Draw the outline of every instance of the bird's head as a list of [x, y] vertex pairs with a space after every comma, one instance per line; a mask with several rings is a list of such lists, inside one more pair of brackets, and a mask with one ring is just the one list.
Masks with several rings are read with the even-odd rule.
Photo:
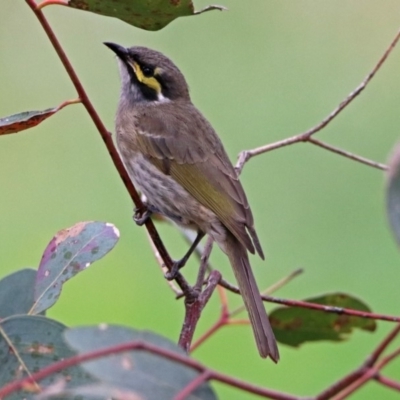
[[103, 43], [112, 50], [117, 56], [120, 61], [120, 69], [122, 89], [123, 95], [133, 102], [140, 102], [147, 101], [151, 102], [158, 101], [160, 102], [172, 100], [189, 100], [189, 90], [184, 76], [172, 61], [161, 53], [157, 51], [144, 47], [134, 47], [126, 48], [117, 44], [108, 42]]

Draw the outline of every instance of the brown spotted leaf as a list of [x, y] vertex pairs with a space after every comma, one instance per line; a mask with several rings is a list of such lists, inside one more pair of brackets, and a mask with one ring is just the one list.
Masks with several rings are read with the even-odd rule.
[[41, 111], [29, 111], [16, 114], [0, 119], [0, 135], [15, 133], [24, 130], [31, 128], [37, 125], [58, 111], [57, 108], [51, 108]]
[[[118, 388], [124, 391], [130, 391], [147, 400], [154, 400], [175, 399], [181, 391], [200, 377], [201, 373], [184, 363], [180, 363], [172, 360], [162, 355], [142, 349], [122, 352], [114, 355], [86, 362], [82, 366], [88, 373], [103, 384]], [[97, 351], [131, 342], [141, 342], [165, 351], [176, 354], [190, 361], [189, 356], [179, 346], [163, 336], [147, 331], [142, 331], [115, 325], [103, 325], [96, 327], [87, 326], [68, 329], [64, 334], [67, 343], [80, 354]], [[217, 400], [216, 395], [207, 381], [193, 387], [193, 391], [184, 397], [188, 400]]]
[[[373, 331], [377, 328], [375, 320], [335, 313], [331, 313], [297, 307], [283, 307], [275, 309], [270, 315], [270, 318], [276, 338], [279, 342], [296, 347], [306, 342], [326, 340], [333, 341], [344, 341], [352, 331], [356, 328], [368, 331]], [[352, 309], [360, 311], [371, 312], [370, 308], [362, 301], [352, 296], [341, 293], [334, 293], [304, 300], [308, 302], [335, 307]]]
[[117, 18], [139, 28], [152, 31], [161, 29], [178, 17], [199, 14], [206, 11], [213, 10], [223, 10], [226, 8], [219, 6], [209, 6], [197, 12], [195, 10], [192, 0], [69, 0], [67, 4], [71, 7], [92, 12], [103, 15]]
[[[65, 343], [63, 336], [66, 327], [59, 322], [40, 316], [31, 316], [25, 315], [6, 318], [0, 322], [0, 351], [1, 357], [0, 380], [0, 388], [14, 380], [27, 377], [29, 373], [37, 372], [55, 362], [76, 355]], [[95, 382], [80, 366], [74, 366], [52, 374], [40, 381], [40, 385], [44, 387], [54, 384], [60, 380], [65, 380], [67, 388], [91, 384]], [[22, 389], [7, 396], [7, 400], [35, 400], [39, 390], [38, 386], [32, 383], [25, 385]], [[77, 399], [77, 397], [63, 397], [63, 400]]]
[[109, 223], [89, 221], [91, 222], [80, 222], [70, 228], [62, 230], [55, 235], [48, 245], [43, 254], [36, 278], [34, 294], [34, 304], [29, 313], [32, 314], [37, 314], [51, 307], [56, 301], [60, 295], [63, 284], [79, 272], [87, 268], [95, 261], [101, 258], [113, 248], [119, 239], [119, 233], [116, 227]]
[[72, 101], [67, 101], [56, 107], [40, 111], [31, 111], [23, 112], [6, 117], [0, 119], [0, 135], [10, 134], [14, 133], [34, 127], [42, 122], [63, 108], [67, 105], [77, 103], [79, 100], [70, 100]]

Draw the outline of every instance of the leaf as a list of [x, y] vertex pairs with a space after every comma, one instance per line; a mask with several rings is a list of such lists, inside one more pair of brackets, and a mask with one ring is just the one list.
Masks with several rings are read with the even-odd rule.
[[[131, 390], [147, 400], [173, 399], [182, 389], [199, 376], [199, 372], [185, 365], [144, 350], [136, 350], [122, 353], [88, 362], [82, 365], [90, 374], [104, 383], [122, 389]], [[145, 342], [187, 357], [182, 349], [169, 340], [152, 332], [140, 331], [118, 326], [103, 326], [99, 327], [82, 327], [69, 329], [65, 333], [66, 340], [79, 354], [98, 350], [124, 343], [135, 341]], [[191, 394], [185, 398], [189, 400], [216, 400], [215, 395], [208, 383], [204, 383]]]
[[389, 165], [387, 173], [388, 182], [387, 183], [387, 213], [390, 224], [396, 239], [397, 243], [400, 244], [400, 143], [395, 148], [392, 156], [389, 161]]
[[[305, 342], [325, 340], [336, 341], [342, 341], [356, 328], [368, 331], [374, 331], [376, 328], [376, 322], [370, 319], [320, 311], [296, 307], [283, 307], [273, 310], [270, 316], [270, 320], [273, 327], [276, 338], [279, 342], [296, 347]], [[340, 293], [334, 293], [305, 300], [308, 302], [342, 308], [348, 308], [362, 311], [371, 312], [370, 308], [364, 303], [358, 299], [349, 295]]]
[[24, 269], [11, 274], [0, 280], [0, 318], [3, 319], [10, 316], [18, 314], [27, 314], [33, 305], [34, 299], [34, 287], [36, 276], [36, 271], [32, 269]]
[[95, 261], [101, 258], [113, 248], [119, 239], [119, 232], [115, 226], [109, 223], [99, 222], [80, 222], [70, 228], [62, 230], [55, 235], [48, 245], [43, 254], [36, 278], [34, 297], [35, 302], [29, 314], [36, 314], [51, 307], [56, 301], [60, 295], [63, 283], [91, 265]]
[[[25, 316], [9, 317], [0, 323], [0, 351], [1, 357], [0, 380], [0, 388], [11, 381], [27, 377], [27, 369], [30, 373], [34, 373], [55, 362], [72, 356], [76, 354], [67, 346], [63, 338], [63, 333], [66, 327], [59, 322], [40, 316]], [[50, 386], [64, 377], [67, 387], [71, 387], [94, 383], [93, 378], [86, 374], [81, 367], [75, 366], [49, 376], [40, 381], [41, 386]], [[33, 399], [37, 393], [37, 385], [31, 384], [19, 391], [7, 396], [7, 400]]]
[[161, 29], [178, 17], [193, 15], [212, 10], [224, 10], [224, 7], [211, 5], [197, 12], [195, 12], [192, 0], [100, 0], [69, 0], [68, 5], [71, 7], [92, 12], [103, 15], [117, 18], [139, 28], [152, 31]]
[[31, 128], [39, 124], [52, 115], [59, 111], [63, 108], [68, 105], [73, 104], [80, 102], [80, 99], [75, 99], [66, 101], [56, 107], [40, 111], [31, 111], [23, 112], [16, 114], [0, 119], [0, 135], [15, 133], [24, 130]]

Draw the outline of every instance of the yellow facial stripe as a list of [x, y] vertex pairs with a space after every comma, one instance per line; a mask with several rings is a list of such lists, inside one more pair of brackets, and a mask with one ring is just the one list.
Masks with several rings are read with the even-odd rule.
[[162, 90], [161, 86], [157, 79], [153, 77], [147, 77], [144, 75], [142, 70], [140, 66], [137, 62], [133, 61], [130, 64], [132, 67], [136, 76], [139, 81], [152, 89], [156, 91], [157, 94], [160, 94]]

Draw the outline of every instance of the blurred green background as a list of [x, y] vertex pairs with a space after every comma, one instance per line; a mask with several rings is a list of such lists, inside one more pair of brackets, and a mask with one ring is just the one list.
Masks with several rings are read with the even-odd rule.
[[[120, 81], [114, 56], [101, 42], [110, 41], [125, 45], [144, 45], [165, 52], [182, 69], [190, 85], [193, 101], [205, 114], [220, 135], [234, 163], [240, 150], [269, 143], [309, 129], [326, 116], [371, 70], [400, 27], [400, 4], [397, 0], [331, 1], [308, 0], [274, 1], [259, 0], [247, 1], [223, 0], [228, 12], [211, 12], [195, 17], [180, 18], [159, 32], [145, 32], [117, 20], [62, 7], [48, 7], [44, 11], [105, 124], [112, 131]], [[70, 325], [110, 322], [156, 331], [176, 341], [181, 327], [184, 306], [172, 294], [155, 261], [144, 230], [131, 223], [132, 205], [95, 127], [81, 105], [67, 107], [35, 129], [0, 138], [0, 272], [2, 276], [25, 266], [37, 266], [45, 246], [56, 231], [83, 220], [102, 220], [114, 223], [121, 231], [121, 241], [111, 253], [66, 285], [60, 300], [48, 315]], [[241, 177], [251, 203], [260, 237], [267, 254], [267, 262], [252, 258], [259, 285], [264, 288], [301, 266], [306, 272], [277, 294], [282, 297], [300, 299], [334, 291], [348, 292], [364, 300], [377, 312], [399, 315], [399, 254], [388, 227], [385, 212], [385, 180], [382, 172], [306, 144], [298, 144], [251, 159]], [[211, 367], [260, 385], [298, 395], [314, 395], [359, 365], [392, 327], [381, 321], [375, 334], [356, 332], [348, 342], [307, 344], [298, 349], [281, 346], [281, 361], [277, 366], [258, 358], [249, 326], [224, 328], [192, 355]], [[0, 116], [6, 116], [21, 111], [53, 107], [77, 94], [36, 18], [24, 1], [2, 0], [0, 16]], [[400, 133], [400, 49], [398, 47], [364, 93], [317, 138], [378, 161], [385, 162]], [[164, 225], [160, 231], [174, 258], [182, 255], [186, 246], [175, 229]], [[393, 399], [398, 395], [371, 382], [354, 395], [354, 399]], [[204, 331], [219, 315], [218, 299], [215, 295], [203, 316], [197, 333]], [[214, 384], [221, 399], [252, 399], [256, 397]], [[228, 279], [233, 279], [226, 258], [217, 249], [212, 260]], [[400, 369], [397, 360], [384, 373], [399, 380]], [[184, 271], [190, 280], [194, 277], [196, 263], [192, 261]], [[198, 9], [209, 4], [201, 0], [194, 2]], [[240, 299], [232, 295], [231, 306], [240, 304]]]

